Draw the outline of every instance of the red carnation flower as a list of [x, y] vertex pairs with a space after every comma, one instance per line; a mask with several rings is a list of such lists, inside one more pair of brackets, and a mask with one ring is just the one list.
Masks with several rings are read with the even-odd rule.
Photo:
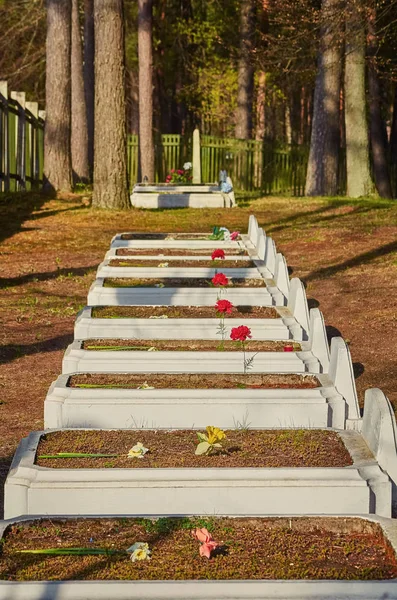
[[237, 240], [237, 239], [239, 236], [240, 232], [239, 231], [235, 231], [230, 234], [230, 238], [232, 241]]
[[212, 279], [212, 284], [215, 286], [227, 286], [229, 282], [229, 279], [222, 273], [217, 273]]
[[230, 301], [226, 300], [218, 300], [215, 305], [215, 309], [220, 313], [226, 313], [231, 314], [233, 306], [233, 305]]
[[235, 327], [231, 329], [231, 331], [230, 338], [234, 341], [238, 341], [245, 342], [248, 338], [252, 338], [251, 331], [249, 327], [242, 325], [241, 326]]
[[221, 259], [225, 259], [225, 252], [221, 249], [218, 249], [214, 250], [211, 256], [211, 259], [214, 260], [218, 258]]

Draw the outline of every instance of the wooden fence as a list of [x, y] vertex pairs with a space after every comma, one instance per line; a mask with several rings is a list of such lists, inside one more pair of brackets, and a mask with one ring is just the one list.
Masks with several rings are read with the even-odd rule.
[[234, 187], [238, 191], [259, 191], [265, 194], [282, 193], [290, 193], [294, 195], [303, 195], [304, 191], [308, 154], [308, 149], [304, 147], [278, 147], [274, 144], [253, 140], [242, 140], [222, 138], [211, 136], [201, 136], [201, 157], [202, 181], [217, 181], [219, 169], [226, 169], [233, 180]]
[[26, 102], [24, 92], [14, 92], [8, 97], [7, 82], [0, 82], [0, 191], [4, 192], [36, 189], [41, 186], [43, 178], [44, 132], [44, 121], [39, 115], [38, 104], [34, 102]]
[[[164, 134], [155, 138], [155, 182], [164, 182], [167, 174], [173, 169], [177, 169], [182, 167], [184, 163], [191, 159], [191, 137], [177, 134]], [[139, 159], [138, 148], [138, 135], [128, 135], [128, 169], [130, 184], [130, 188], [141, 179], [138, 170]]]
[[[221, 138], [202, 135], [201, 140], [201, 166], [203, 182], [217, 182], [220, 169], [226, 169], [232, 178], [236, 191], [258, 191], [265, 194], [280, 193], [290, 193], [294, 195], [303, 195], [304, 191], [308, 153], [308, 149], [301, 147], [291, 147], [279, 148], [274, 145], [253, 140], [241, 140]], [[184, 162], [192, 160], [192, 141], [191, 136], [174, 135], [159, 136], [155, 143], [155, 182], [164, 182], [167, 174], [172, 169], [177, 169], [183, 166]], [[138, 180], [138, 135], [130, 135], [128, 139], [128, 163], [131, 188]]]

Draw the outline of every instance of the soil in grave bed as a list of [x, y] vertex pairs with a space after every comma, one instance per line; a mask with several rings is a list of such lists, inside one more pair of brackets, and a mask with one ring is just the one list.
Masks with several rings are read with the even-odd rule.
[[242, 259], [240, 260], [230, 260], [226, 259], [218, 260], [171, 260], [167, 263], [161, 260], [148, 259], [150, 260], [139, 259], [135, 260], [131, 259], [126, 260], [118, 259], [112, 259], [108, 262], [110, 267], [146, 267], [157, 268], [166, 263], [168, 268], [209, 268], [213, 269], [228, 268], [240, 269], [251, 268], [256, 268], [254, 261]]
[[[135, 288], [198, 288], [217, 289], [211, 284], [211, 279], [190, 277], [188, 278], [183, 277], [177, 278], [127, 278], [105, 278], [103, 287], [110, 288], [130, 287]], [[264, 280], [260, 278], [229, 278], [229, 284], [226, 288], [266, 287]]]
[[[0, 579], [9, 581], [78, 580], [229, 580], [309, 579], [322, 580], [381, 580], [397, 578], [397, 562], [395, 553], [378, 524], [352, 517], [232, 518], [206, 516], [202, 517], [146, 519], [142, 518], [44, 519], [11, 525], [6, 529], [0, 560]], [[28, 550], [73, 547], [110, 550], [109, 555], [69, 556], [51, 556], [32, 554], [19, 554], [20, 550]], [[210, 560], [199, 556], [199, 542], [192, 537], [192, 529], [206, 527], [221, 547]], [[126, 549], [137, 542], [147, 543], [151, 552], [151, 560], [131, 561]]]
[[[190, 430], [164, 431], [89, 430], [80, 431], [60, 431], [43, 435], [39, 443], [36, 459], [36, 464], [43, 467], [56, 468], [247, 468], [344, 467], [353, 464], [351, 457], [339, 435], [335, 432], [320, 430], [240, 430], [225, 431], [226, 439], [221, 442], [222, 448], [210, 456], [196, 456], [195, 452], [198, 442], [197, 432]], [[53, 456], [63, 452], [98, 454], [107, 454], [103, 457], [40, 458], [43, 456]], [[141, 458], [127, 458], [128, 451], [140, 441], [149, 451]]]
[[[222, 242], [226, 240], [221, 240], [211, 239], [211, 234], [201, 233], [127, 233], [121, 235], [121, 240], [189, 240], [205, 240], [217, 242]], [[242, 239], [239, 235], [237, 239]]]
[[[139, 319], [146, 318], [194, 319], [207, 318], [219, 320], [215, 307], [203, 306], [99, 306], [92, 309], [92, 318], [135, 318]], [[225, 313], [225, 318], [242, 319], [276, 319], [281, 317], [273, 307], [242, 306], [234, 306], [230, 314]]]
[[119, 373], [84, 373], [70, 376], [68, 380], [68, 387], [81, 388], [105, 388], [110, 389], [114, 388], [137, 389], [144, 385], [147, 390], [146, 385], [158, 389], [313, 389], [321, 385], [318, 379], [313, 375], [289, 374], [236, 374], [212, 373], [188, 374], [184, 373], [166, 374], [140, 373], [131, 374]]
[[[82, 349], [90, 351], [151, 351], [155, 350], [160, 351], [241, 351], [240, 346], [231, 340], [225, 340], [222, 347], [219, 340], [167, 340], [135, 339], [94, 339], [83, 340], [82, 344]], [[246, 342], [246, 351], [261, 352], [283, 352], [286, 346], [291, 347], [293, 352], [301, 351], [301, 347], [300, 343], [288, 341], [262, 341], [252, 340]]]
[[[212, 253], [211, 248], [203, 249], [193, 249], [171, 248], [120, 248], [116, 250], [116, 256], [133, 256], [142, 255], [163, 257], [164, 256], [205, 256], [210, 257]], [[247, 250], [239, 248], [225, 248], [225, 255], [235, 255], [248, 256], [249, 254]]]

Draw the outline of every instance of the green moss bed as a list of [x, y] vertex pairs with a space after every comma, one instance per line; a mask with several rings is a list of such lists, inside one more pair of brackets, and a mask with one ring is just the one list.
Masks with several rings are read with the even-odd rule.
[[[134, 518], [100, 519], [45, 519], [13, 525], [6, 530], [0, 556], [0, 579], [9, 581], [50, 580], [225, 580], [297, 579], [377, 580], [397, 578], [397, 563], [393, 549], [384, 537], [380, 526], [360, 519], [323, 517], [315, 518], [235, 518], [196, 517], [192, 518], [161, 518], [157, 520]], [[84, 547], [107, 549], [118, 554], [81, 556], [52, 556], [17, 553], [21, 550]], [[192, 537], [191, 529], [205, 527], [221, 545], [217, 552], [209, 560], [199, 556], [199, 542]], [[132, 562], [125, 550], [136, 542], [147, 542], [151, 551], [151, 560]]]
[[[221, 443], [222, 447], [209, 456], [204, 455], [196, 456], [195, 452], [198, 442], [197, 432], [193, 430], [157, 431], [145, 430], [138, 431], [114, 430], [82, 430], [60, 431], [46, 434], [41, 437], [36, 455], [36, 464], [43, 467], [54, 468], [273, 468], [315, 467], [320, 468], [349, 466], [354, 462], [338, 433], [325, 430], [304, 429], [290, 430], [266, 430], [240, 429], [225, 431], [226, 437]], [[140, 441], [149, 451], [141, 458], [135, 459], [128, 458], [128, 451]], [[103, 455], [94, 457], [55, 457], [61, 452]], [[41, 458], [44, 456], [51, 456], [54, 458]]]
[[168, 261], [167, 267], [161, 267], [164, 268], [215, 268], [219, 270], [226, 268], [242, 269], [245, 268], [255, 268], [255, 263], [250, 260], [230, 260], [226, 259], [222, 260], [175, 260], [153, 259], [149, 260], [141, 259], [130, 259], [126, 260], [118, 259], [112, 259], [108, 262], [110, 267], [145, 267], [156, 268]]
[[[190, 319], [211, 318], [219, 321], [219, 316], [215, 308], [211, 306], [138, 306], [97, 306], [92, 308], [92, 318], [157, 318], [155, 317], [167, 318]], [[244, 306], [243, 305], [233, 307], [230, 314], [224, 314], [225, 319], [273, 319], [280, 318], [279, 314], [274, 308], [270, 307]], [[244, 321], [235, 324], [238, 325], [243, 324]]]
[[[153, 349], [157, 351], [217, 351], [221, 352], [226, 351], [241, 351], [240, 345], [232, 340], [225, 340], [222, 345], [219, 340], [164, 340], [142, 339], [119, 339], [115, 338], [103, 339], [94, 339], [83, 340], [82, 344], [82, 349], [90, 351], [153, 351]], [[259, 352], [283, 352], [285, 348], [292, 348], [293, 352], [301, 351], [301, 346], [299, 342], [281, 341], [252, 340], [246, 342], [246, 351]]]
[[68, 387], [83, 388], [105, 388], [110, 389], [114, 388], [137, 389], [144, 384], [151, 386], [156, 389], [293, 389], [311, 389], [320, 387], [320, 382], [314, 375], [298, 374], [243, 374], [211, 373], [209, 378], [206, 373], [175, 373], [171, 374], [155, 373], [82, 373], [70, 376], [67, 383]]
[[[210, 248], [202, 249], [170, 248], [162, 248], [120, 248], [116, 250], [116, 256], [154, 256], [158, 257], [171, 256], [204, 256], [209, 258], [214, 250]], [[225, 251], [226, 257], [229, 255], [235, 255], [248, 256], [249, 254], [246, 249], [236, 248], [226, 248]]]
[[[178, 278], [173, 277], [165, 278], [136, 278], [121, 277], [117, 278], [105, 278], [103, 286], [113, 288], [127, 287], [136, 288], [148, 287], [153, 288], [172, 287], [195, 288], [200, 287], [218, 289], [213, 286], [210, 278], [196, 278], [192, 277], [186, 278], [182, 277]], [[253, 288], [266, 287], [264, 280], [260, 278], [229, 278], [229, 283], [228, 288]]]

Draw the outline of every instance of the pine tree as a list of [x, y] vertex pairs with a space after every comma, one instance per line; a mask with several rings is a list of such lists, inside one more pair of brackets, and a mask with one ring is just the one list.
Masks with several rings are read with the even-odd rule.
[[124, 35], [123, 0], [94, 0], [95, 52], [95, 122], [94, 145], [94, 180], [93, 207], [116, 209], [126, 209], [129, 205], [127, 178], [126, 112], [125, 107]]

